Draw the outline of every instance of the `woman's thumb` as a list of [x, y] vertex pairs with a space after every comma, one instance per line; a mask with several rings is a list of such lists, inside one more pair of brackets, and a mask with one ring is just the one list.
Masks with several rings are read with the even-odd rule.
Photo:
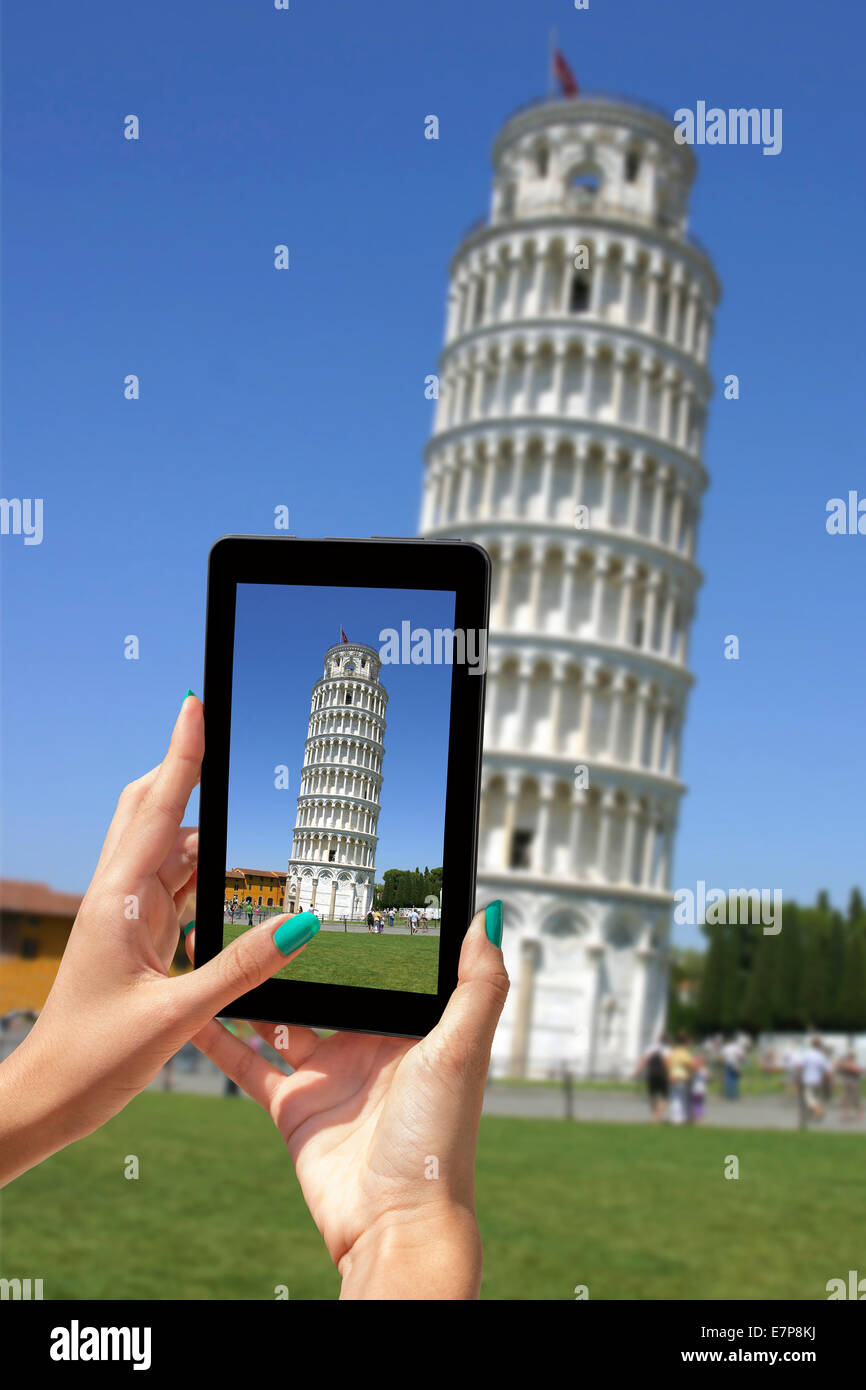
[[179, 998], [184, 998], [187, 1012], [201, 1020], [201, 1026], [238, 998], [267, 981], [293, 958], [310, 942], [320, 929], [320, 921], [313, 912], [304, 912], [291, 917], [277, 916], [243, 932], [214, 958], [173, 982]]
[[500, 947], [502, 928], [502, 905], [498, 900], [474, 916], [463, 942], [458, 969], [458, 983], [439, 1022], [426, 1040], [452, 1060], [486, 1074], [494, 1033], [509, 990], [509, 980]]

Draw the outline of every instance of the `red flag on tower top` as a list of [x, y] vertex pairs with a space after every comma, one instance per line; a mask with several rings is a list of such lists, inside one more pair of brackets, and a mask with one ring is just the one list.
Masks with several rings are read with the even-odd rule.
[[553, 56], [553, 70], [560, 87], [563, 97], [574, 97], [578, 95], [578, 83], [569, 65], [561, 52], [557, 48]]
[[349, 640], [343, 629], [341, 627], [340, 631], [341, 643], [348, 643]]

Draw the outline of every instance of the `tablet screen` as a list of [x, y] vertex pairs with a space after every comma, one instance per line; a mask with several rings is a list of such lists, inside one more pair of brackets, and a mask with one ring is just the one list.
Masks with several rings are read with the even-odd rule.
[[464, 649], [454, 633], [455, 592], [446, 590], [238, 583], [236, 597], [231, 714], [223, 946], [263, 919], [284, 912], [313, 911], [322, 927], [301, 955], [274, 976], [278, 979], [432, 994], [437, 992], [446, 781], [453, 662], [487, 656]]

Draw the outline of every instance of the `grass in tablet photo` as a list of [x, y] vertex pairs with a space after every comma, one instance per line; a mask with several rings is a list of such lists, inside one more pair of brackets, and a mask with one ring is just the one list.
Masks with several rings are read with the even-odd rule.
[[[860, 1212], [864, 1142], [850, 1134], [664, 1127], [484, 1116], [481, 1123], [477, 1186], [478, 1211], [484, 1243], [484, 1298], [572, 1301], [576, 1285], [587, 1285], [591, 1299], [768, 1299], [825, 1300], [827, 1281], [865, 1267]], [[274, 1299], [281, 1284], [292, 1300], [337, 1298], [339, 1282], [292, 1173], [285, 1146], [268, 1116], [248, 1099], [147, 1092], [96, 1133], [26, 1173], [3, 1192], [0, 1277], [42, 1277], [45, 1299]], [[728, 1155], [739, 1158], [739, 1179], [724, 1178]], [[138, 1158], [138, 1177], [127, 1178], [131, 1154]], [[404, 1292], [424, 1297], [424, 1285]]]
[[[275, 974], [274, 979], [289, 979], [314, 983], [407, 991], [436, 994], [438, 978], [438, 937], [433, 937], [320, 930], [298, 958]], [[249, 927], [243, 923], [225, 923], [223, 944], [227, 945]]]

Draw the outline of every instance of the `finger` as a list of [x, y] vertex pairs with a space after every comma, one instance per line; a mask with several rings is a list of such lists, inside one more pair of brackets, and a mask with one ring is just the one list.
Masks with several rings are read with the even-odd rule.
[[134, 817], [144, 796], [156, 778], [159, 769], [158, 765], [126, 786], [119, 797], [116, 809], [108, 830], [96, 867], [97, 871], [107, 863], [116, 849], [122, 835]]
[[[270, 1045], [293, 1069], [297, 1069], [312, 1053], [322, 1040], [312, 1028], [296, 1025], [291, 1026], [250, 1020], [250, 1024], [262, 1039]], [[187, 956], [194, 964], [195, 926], [194, 921], [187, 924], [183, 929]]]
[[296, 1071], [323, 1041], [313, 1029], [305, 1026], [273, 1024], [261, 1021], [250, 1020], [251, 1025], [261, 1038]]
[[153, 782], [144, 795], [134, 817], [122, 835], [112, 860], [125, 856], [124, 871], [140, 875], [157, 873], [174, 844], [188, 800], [199, 779], [204, 746], [203, 709], [200, 701], [192, 694], [184, 699], [173, 732], [168, 751]]
[[191, 1035], [240, 997], [269, 979], [298, 955], [314, 938], [320, 927], [319, 919], [313, 913], [305, 912], [292, 917], [278, 916], [244, 932], [208, 962], [196, 969], [170, 981]]
[[281, 1086], [285, 1086], [286, 1077], [280, 1070], [232, 1034], [218, 1022], [212, 1020], [191, 1039], [194, 1045], [220, 1068], [223, 1073], [240, 1087], [269, 1113]]
[[194, 870], [188, 880], [174, 895], [174, 902], [176, 915], [179, 921], [189, 914], [188, 899], [196, 892], [197, 872]]
[[[481, 910], [473, 919], [463, 941], [458, 969], [458, 983], [439, 1022], [425, 1041], [437, 1049], [441, 1048], [460, 1065], [467, 1065], [486, 1074], [494, 1035], [509, 989], [509, 982], [501, 950], [488, 936], [486, 912]], [[498, 907], [501, 932], [501, 903]]]
[[194, 875], [197, 863], [198, 845], [198, 831], [196, 827], [180, 827], [173, 845], [159, 870], [159, 878], [170, 895], [174, 896], [190, 879]]

